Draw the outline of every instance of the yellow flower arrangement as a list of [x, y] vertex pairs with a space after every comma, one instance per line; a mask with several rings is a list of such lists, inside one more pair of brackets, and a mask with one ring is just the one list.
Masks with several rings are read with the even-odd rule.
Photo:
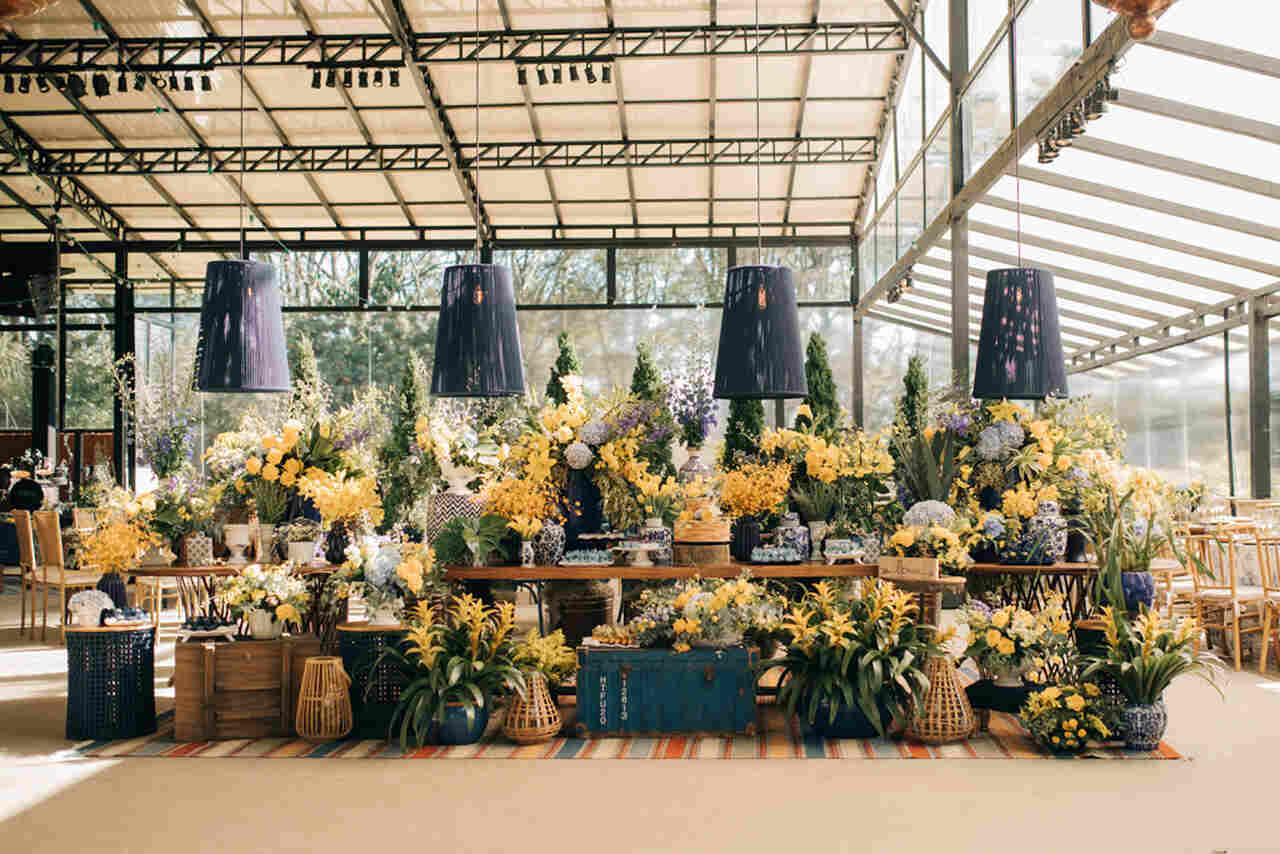
[[375, 478], [371, 475], [353, 476], [344, 471], [333, 474], [314, 468], [306, 471], [298, 480], [298, 490], [302, 495], [311, 499], [327, 525], [350, 522], [359, 519], [367, 519], [371, 525], [379, 525], [384, 515]]
[[770, 464], [750, 463], [725, 474], [720, 499], [721, 506], [725, 513], [736, 518], [757, 516], [773, 510], [786, 499], [790, 486], [792, 467], [788, 462]]
[[1019, 713], [1020, 720], [1041, 745], [1056, 752], [1078, 752], [1085, 749], [1089, 740], [1102, 741], [1111, 738], [1112, 732], [1104, 718], [1106, 712], [1098, 687], [1089, 681], [1079, 685], [1068, 683], [1052, 685], [1030, 695]]
[[103, 573], [124, 573], [136, 567], [141, 556], [150, 546], [162, 544], [160, 538], [150, 530], [146, 517], [140, 510], [133, 513], [105, 513], [95, 528], [82, 540], [78, 564], [84, 569], [89, 569]]

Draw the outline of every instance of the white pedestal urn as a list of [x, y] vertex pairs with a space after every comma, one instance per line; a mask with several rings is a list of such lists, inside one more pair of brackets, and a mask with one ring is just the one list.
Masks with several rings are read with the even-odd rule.
[[827, 535], [828, 523], [825, 521], [812, 521], [807, 523], [809, 534], [811, 554], [816, 556], [822, 554], [822, 545]]
[[259, 523], [256, 527], [255, 560], [263, 564], [274, 563], [276, 559], [274, 546], [275, 542], [275, 525]]
[[284, 621], [277, 620], [271, 612], [261, 609], [256, 609], [247, 613], [246, 618], [250, 637], [256, 640], [274, 640], [282, 636]]
[[454, 518], [479, 518], [483, 513], [481, 506], [476, 502], [468, 484], [476, 475], [469, 469], [456, 466], [446, 461], [441, 461], [442, 473], [449, 485], [446, 490], [433, 496], [428, 511], [424, 534], [424, 542], [432, 543], [446, 524]]
[[246, 554], [251, 538], [251, 526], [247, 524], [230, 523], [223, 526], [223, 534], [224, 542], [230, 553], [227, 562], [232, 565], [244, 565], [249, 562]]

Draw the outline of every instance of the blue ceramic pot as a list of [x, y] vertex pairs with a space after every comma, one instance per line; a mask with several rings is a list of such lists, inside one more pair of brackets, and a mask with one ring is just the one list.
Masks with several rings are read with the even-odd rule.
[[[848, 706], [841, 702], [834, 721], [830, 721], [830, 702], [822, 699], [818, 705], [817, 715], [811, 727], [812, 732], [825, 738], [840, 739], [864, 739], [881, 737], [874, 725], [866, 716], [858, 705]], [[878, 703], [878, 709], [882, 721], [892, 720], [883, 703]], [[800, 707], [807, 708], [807, 702]]]
[[1150, 752], [1158, 748], [1165, 732], [1168, 720], [1167, 709], [1162, 699], [1153, 704], [1147, 705], [1129, 705], [1124, 708], [1123, 716], [1125, 745], [1128, 750]]
[[1153, 576], [1147, 571], [1140, 572], [1121, 572], [1121, 582], [1125, 599], [1126, 609], [1131, 613], [1138, 613], [1143, 605], [1149, 608], [1153, 605], [1155, 596], [1155, 584]]
[[483, 736], [489, 721], [488, 699], [480, 708], [470, 704], [452, 703], [446, 704], [444, 722], [432, 726], [432, 740], [441, 745], [462, 745], [475, 743]]

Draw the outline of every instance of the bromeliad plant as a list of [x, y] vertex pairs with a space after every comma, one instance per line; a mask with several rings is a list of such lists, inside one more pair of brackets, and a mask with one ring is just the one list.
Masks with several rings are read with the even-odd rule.
[[800, 713], [812, 726], [824, 701], [828, 704], [829, 720], [834, 723], [841, 707], [858, 708], [882, 735], [896, 721], [904, 721], [919, 708], [930, 682], [922, 669], [927, 656], [939, 651], [933, 627], [921, 626], [915, 619], [917, 609], [910, 594], [885, 581], [866, 579], [861, 586], [861, 598], [843, 599], [828, 582], [820, 582], [781, 621], [787, 649], [785, 656], [761, 664], [762, 668], [781, 667], [778, 700], [790, 714]]
[[527, 635], [516, 644], [516, 664], [525, 672], [535, 671], [541, 673], [552, 687], [558, 686], [578, 669], [577, 657], [573, 649], [566, 644], [563, 630], [558, 630], [546, 636], [539, 635], [536, 629], [530, 629]]
[[447, 705], [459, 704], [466, 708], [468, 723], [498, 694], [511, 691], [525, 698], [526, 686], [514, 638], [515, 606], [505, 602], [492, 609], [468, 594], [453, 598], [447, 608], [438, 610], [426, 601], [419, 602], [404, 651], [388, 647], [378, 661], [388, 660], [401, 667], [407, 682], [389, 725], [389, 740], [398, 729], [401, 747], [421, 746], [431, 740], [437, 727], [444, 722]]
[[1146, 610], [1135, 620], [1131, 621], [1122, 609], [1109, 606], [1103, 609], [1107, 655], [1089, 658], [1084, 675], [1105, 674], [1115, 680], [1131, 705], [1150, 705], [1159, 701], [1168, 685], [1182, 675], [1197, 675], [1223, 694], [1215, 679], [1223, 670], [1223, 664], [1217, 656], [1207, 650], [1196, 650], [1196, 641], [1200, 628], [1194, 617], [1184, 617], [1173, 626], [1156, 611]]

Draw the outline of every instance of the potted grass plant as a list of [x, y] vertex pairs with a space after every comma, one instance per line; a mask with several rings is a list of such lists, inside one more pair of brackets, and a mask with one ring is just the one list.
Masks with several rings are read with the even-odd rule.
[[928, 656], [938, 650], [933, 628], [915, 622], [916, 607], [910, 594], [885, 581], [868, 579], [862, 584], [861, 599], [843, 599], [828, 582], [821, 582], [781, 620], [787, 646], [785, 656], [761, 664], [761, 669], [782, 668], [777, 701], [820, 734], [832, 738], [866, 738], [882, 735], [905, 723], [918, 708], [930, 683], [922, 668]]
[[448, 745], [469, 744], [479, 740], [486, 730], [495, 697], [507, 692], [526, 698], [526, 682], [520, 666], [514, 635], [515, 607], [507, 601], [488, 608], [479, 600], [466, 594], [452, 598], [447, 608], [436, 608], [426, 601], [419, 601], [403, 649], [387, 648], [378, 661], [388, 660], [402, 668], [406, 683], [389, 725], [389, 739], [398, 731], [401, 748], [433, 742]]

